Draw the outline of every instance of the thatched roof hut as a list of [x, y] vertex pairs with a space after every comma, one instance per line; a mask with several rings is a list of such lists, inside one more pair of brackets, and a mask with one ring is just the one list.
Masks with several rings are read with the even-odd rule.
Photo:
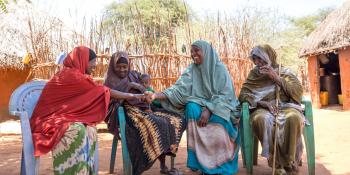
[[25, 52], [25, 48], [22, 42], [24, 37], [22, 29], [23, 25], [20, 24], [16, 17], [12, 12], [7, 14], [0, 14], [0, 70], [0, 122], [7, 120], [12, 118], [8, 112], [8, 107], [9, 99], [12, 93], [18, 86], [26, 81], [29, 77], [29, 67], [24, 66], [22, 62], [22, 56]]
[[350, 110], [350, 63], [350, 0], [348, 0], [339, 8], [330, 13], [326, 18], [306, 39], [299, 53], [299, 57], [307, 57], [308, 63], [308, 73], [310, 82], [311, 96], [314, 107], [318, 108], [318, 107], [330, 105], [342, 105], [342, 108], [346, 110]]
[[0, 122], [7, 120], [12, 118], [8, 112], [8, 105], [9, 99], [12, 93], [19, 85], [23, 83], [28, 79], [30, 78], [29, 75], [29, 67], [24, 66], [21, 61], [22, 59], [21, 57], [11, 54], [0, 52], [0, 107]]
[[20, 16], [13, 12], [12, 13], [13, 9], [9, 8], [9, 13], [4, 14], [0, 14], [0, 67], [0, 71], [8, 70], [10, 69], [23, 70], [24, 68], [21, 57], [26, 50], [23, 43], [25, 36], [24, 34], [25, 32], [23, 25], [23, 20], [19, 19]]
[[1, 71], [5, 71], [7, 69], [23, 69], [24, 67], [23, 63], [21, 62], [22, 60], [22, 58], [18, 56], [13, 54], [9, 54], [1, 52], [0, 53], [0, 69]]
[[331, 52], [343, 47], [350, 46], [350, 1], [348, 0], [339, 8], [330, 13], [324, 21], [310, 34], [304, 42], [300, 51], [299, 54], [300, 57], [304, 57], [310, 55], [315, 55], [323, 53]]

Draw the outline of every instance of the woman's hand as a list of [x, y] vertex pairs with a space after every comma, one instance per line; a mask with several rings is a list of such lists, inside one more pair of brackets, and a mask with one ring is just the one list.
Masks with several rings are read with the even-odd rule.
[[149, 104], [153, 102], [151, 101], [157, 100], [155, 99], [162, 100], [166, 100], [167, 98], [167, 96], [165, 94], [161, 93], [154, 93], [149, 91], [145, 91], [144, 93], [146, 97], [146, 99], [145, 99]]
[[258, 104], [260, 106], [264, 108], [269, 110], [273, 115], [276, 115], [278, 113], [278, 109], [276, 105], [277, 104], [275, 104], [272, 102], [263, 101], [259, 101]]
[[206, 108], [205, 107], [202, 111], [200, 119], [197, 124], [199, 127], [205, 127], [207, 124], [209, 120], [211, 114], [209, 110]]
[[137, 94], [127, 93], [116, 90], [110, 89], [110, 96], [115, 99], [125, 99], [123, 100], [136, 99], [141, 101], [145, 101], [146, 96], [144, 95], [146, 94]]
[[281, 84], [281, 81], [279, 76], [274, 70], [271, 66], [267, 65], [260, 67], [259, 70], [260, 74], [266, 75], [273, 81], [279, 85]]
[[146, 98], [144, 94], [131, 94], [131, 98], [130, 96], [131, 99], [136, 99], [141, 101], [145, 101], [145, 97]]
[[133, 82], [129, 82], [128, 85], [128, 89], [135, 89], [140, 91], [143, 92], [147, 89], [143, 88], [145, 87], [141, 85], [141, 84]]

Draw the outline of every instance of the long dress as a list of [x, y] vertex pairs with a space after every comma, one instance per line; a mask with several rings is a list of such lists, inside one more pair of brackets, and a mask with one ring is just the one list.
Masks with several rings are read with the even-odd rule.
[[[281, 169], [286, 168], [297, 168], [301, 161], [301, 159], [303, 148], [301, 136], [303, 126], [306, 121], [302, 113], [302, 109], [300, 105], [302, 97], [302, 86], [297, 78], [288, 68], [282, 67], [281, 70], [281, 80], [282, 84], [280, 90], [280, 95], [279, 113], [277, 120], [279, 128], [277, 149], [276, 154], [276, 167]], [[248, 102], [252, 110], [250, 118], [253, 128], [253, 132], [262, 145], [261, 156], [268, 158], [268, 163], [272, 168], [273, 161], [272, 163], [274, 132], [274, 125], [275, 117], [270, 111], [257, 105], [258, 101], [265, 101], [275, 103], [276, 95], [276, 85], [271, 81], [267, 75], [260, 74], [258, 68], [254, 67], [250, 72], [241, 90], [239, 100], [242, 102]], [[279, 72], [276, 60], [276, 55], [272, 48], [265, 45], [254, 49], [259, 50], [255, 53], [261, 58], [264, 59], [264, 54], [259, 56], [259, 52], [266, 52], [266, 62], [270, 61], [271, 64], [276, 72]]]
[[[152, 166], [159, 156], [163, 154], [176, 154], [179, 142], [183, 133], [186, 128], [186, 122], [184, 116], [158, 108], [152, 112], [145, 112], [146, 109], [150, 109], [150, 105], [144, 102], [136, 100], [128, 100], [124, 101], [116, 100], [112, 100], [109, 106], [110, 114], [105, 118], [110, 132], [116, 135], [118, 134], [118, 107], [124, 107], [126, 116], [126, 135], [127, 145], [132, 166], [132, 173], [136, 175], [141, 174]], [[119, 78], [117, 73], [114, 69], [113, 65], [117, 64], [118, 60], [122, 57], [127, 59], [128, 55], [124, 52], [119, 52], [112, 56], [106, 78], [105, 85], [109, 87], [123, 92], [136, 93], [144, 93], [140, 91], [128, 88], [128, 83], [132, 82], [136, 83], [140, 83], [140, 73], [135, 71], [130, 71], [130, 67], [126, 78]]]
[[[231, 77], [225, 65], [220, 60], [216, 52], [209, 43], [202, 41], [197, 41], [191, 45], [195, 45], [201, 49], [203, 54], [203, 63], [198, 65], [194, 64], [190, 65], [173, 86], [163, 91], [168, 100], [160, 102], [163, 108], [185, 115], [187, 120], [187, 143], [188, 147], [187, 162], [187, 167], [209, 174], [234, 174], [238, 172], [238, 152], [240, 145], [240, 140], [238, 128], [239, 112], [236, 107], [240, 104], [236, 97]], [[211, 116], [206, 127], [198, 127], [197, 122], [201, 116], [202, 108], [206, 108], [211, 112]]]
[[197, 123], [200, 118], [201, 112], [202, 111], [201, 106], [196, 103], [191, 102], [186, 105], [185, 114], [188, 121], [187, 127], [187, 131], [188, 147], [187, 166], [192, 169], [199, 170], [208, 174], [219, 174], [228, 175], [236, 173], [238, 169], [238, 152], [240, 143], [240, 139], [238, 133], [238, 129], [233, 126], [232, 122], [223, 119], [215, 114], [211, 115], [210, 119], [206, 127], [198, 127]]
[[40, 156], [52, 151], [53, 159], [54, 174], [95, 174], [94, 157], [97, 138], [97, 133], [95, 127], [96, 124], [103, 121], [106, 115], [107, 110], [110, 98], [110, 93], [109, 88], [94, 83], [92, 79], [85, 74], [88, 66], [90, 49], [86, 47], [81, 46], [75, 48], [66, 58], [64, 62], [64, 68], [54, 76], [45, 86], [34, 110], [30, 123], [32, 131], [35, 156]]

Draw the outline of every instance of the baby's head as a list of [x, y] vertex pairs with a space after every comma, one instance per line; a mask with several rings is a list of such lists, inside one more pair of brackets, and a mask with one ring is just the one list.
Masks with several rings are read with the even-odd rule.
[[151, 77], [147, 74], [142, 74], [140, 78], [141, 78], [141, 83], [145, 88], [149, 88], [151, 83], [150, 78]]

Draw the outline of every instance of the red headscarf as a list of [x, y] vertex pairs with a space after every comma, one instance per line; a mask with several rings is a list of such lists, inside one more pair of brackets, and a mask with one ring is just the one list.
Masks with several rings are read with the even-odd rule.
[[82, 46], [76, 48], [65, 58], [63, 70], [58, 73], [46, 84], [35, 108], [30, 122], [33, 134], [34, 152], [35, 156], [39, 156], [49, 152], [58, 143], [71, 123], [76, 122], [81, 122], [87, 125], [94, 125], [104, 120], [107, 111], [110, 98], [110, 93], [109, 88], [96, 84], [89, 76], [85, 75], [89, 61], [89, 48]]

